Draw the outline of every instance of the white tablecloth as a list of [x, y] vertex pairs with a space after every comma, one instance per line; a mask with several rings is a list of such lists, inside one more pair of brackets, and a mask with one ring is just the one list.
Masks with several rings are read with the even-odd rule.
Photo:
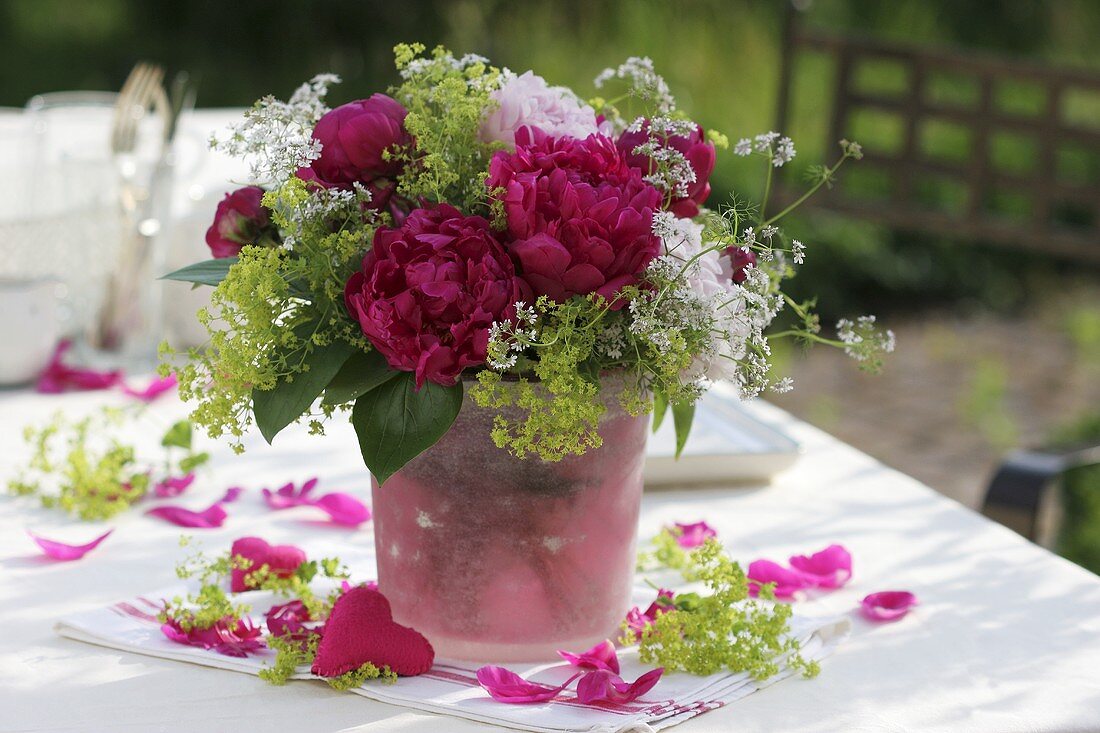
[[[753, 410], [787, 430], [805, 445], [805, 457], [768, 487], [697, 489], [649, 494], [644, 503], [641, 532], [647, 536], [669, 521], [704, 518], [716, 527], [732, 553], [744, 562], [760, 557], [779, 559], [841, 541], [855, 558], [854, 579], [846, 588], [806, 603], [841, 613], [852, 610], [865, 593], [902, 588], [918, 593], [923, 604], [901, 622], [877, 626], [856, 618], [853, 634], [824, 665], [819, 679], [780, 684], [683, 724], [677, 731], [1100, 731], [1100, 580], [767, 404], [757, 404]], [[29, 526], [53, 538], [84, 541], [99, 533], [96, 526], [73, 523], [24, 499], [0, 498], [0, 730], [7, 731], [440, 731], [486, 730], [485, 726], [394, 708], [308, 682], [273, 688], [252, 677], [103, 649], [56, 637], [51, 626], [61, 615], [102, 606], [132, 594], [171, 583], [180, 529], [134, 512], [108, 523], [118, 529], [96, 552], [73, 564], [45, 562], [23, 531]], [[372, 542], [370, 530], [336, 530], [311, 524], [309, 509], [270, 513], [259, 500], [258, 488], [319, 474], [322, 488], [370, 494], [350, 426], [334, 425], [324, 440], [293, 433], [278, 437], [273, 448], [254, 440], [242, 458], [216, 446], [213, 470], [203, 475], [181, 503], [204, 508], [233, 483], [249, 488], [222, 529], [192, 532], [217, 552], [238, 536], [255, 533], [274, 542], [327, 541], [332, 551]], [[24, 450], [18, 433], [26, 422], [43, 419], [59, 408], [71, 413], [114, 397], [83, 395], [49, 397], [0, 392], [0, 479], [6, 480]], [[149, 423], [166, 426], [183, 408], [169, 400], [153, 407]]]

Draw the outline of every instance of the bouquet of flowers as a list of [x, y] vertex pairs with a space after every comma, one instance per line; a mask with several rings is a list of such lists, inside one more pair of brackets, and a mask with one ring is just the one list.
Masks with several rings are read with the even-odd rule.
[[[206, 237], [214, 259], [176, 271], [169, 278], [217, 286], [201, 316], [211, 340], [179, 370], [181, 396], [198, 400], [193, 417], [213, 435], [239, 437], [253, 419], [268, 441], [290, 423], [304, 419], [319, 433], [326, 419], [349, 408], [367, 465], [381, 483], [447, 432], [465, 399], [501, 411], [492, 427], [493, 442], [516, 455], [555, 461], [600, 445], [601, 391], [611, 377], [622, 383], [619, 402], [630, 414], [671, 411], [681, 447], [690, 427], [694, 403], [713, 380], [729, 380], [745, 398], [792, 385], [769, 371], [770, 339], [793, 337], [842, 347], [866, 369], [877, 369], [894, 340], [868, 316], [838, 324], [836, 338], [825, 337], [809, 305], [786, 296], [781, 287], [806, 254], [777, 227], [784, 214], [835, 177], [842, 162], [862, 155], [858, 144], [842, 140], [835, 164], [814, 168], [807, 194], [776, 214], [766, 208], [773, 172], [796, 156], [792, 140], [773, 132], [735, 142], [732, 154], [759, 159], [768, 179], [759, 207], [738, 198], [708, 209], [709, 175], [728, 138], [695, 122], [680, 110], [649, 58], [634, 58], [595, 77], [598, 96], [587, 101], [529, 71], [520, 75], [493, 66], [484, 58], [411, 44], [394, 49], [400, 82], [389, 90], [330, 109], [324, 102], [335, 75], [318, 75], [284, 102], [264, 97], [214, 146], [249, 160], [254, 183], [226, 196]], [[780, 333], [764, 333], [783, 308], [793, 314]]]

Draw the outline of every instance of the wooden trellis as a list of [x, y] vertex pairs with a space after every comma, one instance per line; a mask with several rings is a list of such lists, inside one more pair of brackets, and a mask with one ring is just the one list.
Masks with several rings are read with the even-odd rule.
[[[901, 122], [902, 138], [895, 150], [889, 151], [864, 143], [865, 158], [854, 165], [874, 168], [888, 184], [885, 195], [867, 196], [841, 184], [814, 201], [815, 205], [901, 228], [1050, 253], [1100, 263], [1100, 112], [1091, 121], [1067, 121], [1065, 103], [1070, 94], [1091, 95], [1100, 105], [1100, 75], [1079, 70], [1055, 68], [957, 52], [900, 46], [875, 40], [835, 35], [799, 26], [792, 12], [786, 27], [780, 85], [777, 130], [788, 132], [795, 57], [806, 51], [826, 55], [836, 62], [828, 129], [828, 149], [835, 150], [836, 141], [851, 136], [852, 117], [866, 110], [893, 115]], [[929, 156], [918, 142], [926, 125], [946, 123], [964, 131], [970, 142], [969, 156], [963, 161], [947, 161]], [[1031, 170], [1001, 170], [991, 158], [991, 140], [1002, 133], [1025, 139], [1036, 153]], [[884, 62], [903, 71], [904, 89], [888, 92], [863, 90], [856, 81], [859, 64]], [[1006, 111], [996, 103], [995, 94], [1000, 85], [1022, 84], [1041, 90], [1046, 99], [1037, 113]], [[932, 179], [965, 191], [965, 205], [949, 212], [930, 206], [916, 193], [916, 181]], [[936, 100], [928, 92], [929, 77], [945, 74], [977, 87], [976, 98], [965, 102]], [[1092, 161], [1092, 169], [1075, 180], [1059, 171], [1058, 156], [1070, 150]], [[990, 205], [996, 196], [1007, 193], [1023, 203], [1008, 215]]]

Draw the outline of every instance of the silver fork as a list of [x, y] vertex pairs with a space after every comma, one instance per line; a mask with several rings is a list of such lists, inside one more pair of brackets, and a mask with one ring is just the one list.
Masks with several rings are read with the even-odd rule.
[[[120, 176], [119, 198], [124, 217], [124, 234], [99, 318], [92, 339], [97, 347], [114, 351], [126, 347], [126, 342], [150, 327], [156, 328], [158, 317], [149, 311], [159, 311], [160, 302], [142, 303], [139, 294], [148, 288], [152, 276], [149, 271], [157, 219], [153, 213], [155, 189], [165, 151], [167, 133], [172, 117], [168, 98], [163, 87], [164, 71], [163, 67], [139, 61], [127, 77], [116, 102], [110, 145]], [[148, 181], [138, 181], [138, 166], [134, 156], [142, 121], [151, 108], [161, 116], [165, 128], [160, 140], [162, 146]]]
[[159, 113], [162, 106], [167, 109], [167, 99], [162, 86], [164, 71], [162, 67], [144, 62], [139, 62], [135, 66], [124, 83], [116, 102], [111, 141], [111, 150], [115, 155], [132, 152], [135, 146], [140, 122], [150, 107], [156, 107]]

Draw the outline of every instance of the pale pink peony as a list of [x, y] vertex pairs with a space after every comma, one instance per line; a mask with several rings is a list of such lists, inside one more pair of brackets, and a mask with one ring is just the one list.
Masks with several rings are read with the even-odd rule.
[[579, 100], [576, 95], [566, 88], [549, 86], [545, 80], [531, 71], [511, 79], [491, 95], [499, 105], [492, 110], [482, 125], [480, 135], [484, 142], [502, 141], [512, 147], [515, 143], [515, 133], [520, 127], [527, 126], [536, 127], [552, 137], [571, 137], [582, 139], [598, 132], [596, 117], [593, 109]]

